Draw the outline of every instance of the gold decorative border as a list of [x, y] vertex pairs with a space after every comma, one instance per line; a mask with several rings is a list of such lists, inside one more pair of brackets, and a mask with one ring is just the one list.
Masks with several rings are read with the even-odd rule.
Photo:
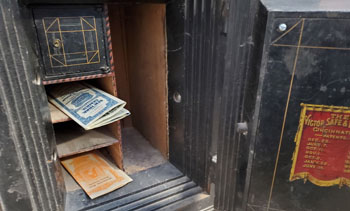
[[300, 116], [299, 124], [297, 132], [294, 141], [296, 143], [295, 150], [292, 157], [293, 162], [290, 174], [290, 178], [289, 179], [290, 181], [294, 181], [300, 179], [304, 179], [304, 184], [308, 180], [314, 184], [319, 186], [326, 187], [332, 186], [335, 185], [339, 185], [339, 187], [346, 185], [350, 187], [350, 179], [344, 178], [345, 177], [340, 177], [336, 179], [330, 180], [322, 180], [318, 179], [313, 176], [308, 172], [302, 172], [295, 174], [295, 168], [298, 156], [300, 145], [303, 130], [306, 111], [321, 111], [339, 113], [350, 113], [350, 107], [336, 106], [319, 105], [313, 104], [305, 104], [301, 103], [302, 110]]
[[267, 211], [271, 210], [270, 209], [271, 201], [275, 182], [278, 166], [280, 153], [283, 140], [284, 130], [286, 122], [290, 99], [291, 97], [292, 89], [294, 81], [294, 76], [295, 76], [298, 59], [303, 36], [304, 26], [305, 20], [306, 19], [302, 18], [289, 30], [274, 41], [271, 44], [272, 46], [280, 39], [288, 33], [294, 28], [298, 25], [301, 24], [301, 29], [300, 27], [298, 43], [296, 50], [296, 54], [294, 60], [292, 72], [287, 99], [286, 105], [285, 107], [284, 114], [281, 131], [280, 135], [278, 148], [275, 163], [272, 179], [267, 206]]
[[[92, 64], [96, 64], [100, 63], [99, 41], [97, 33], [97, 29], [96, 20], [94, 16], [78, 16], [74, 17], [46, 17], [42, 18], [42, 22], [46, 40], [51, 67], [51, 68], [60, 67], [68, 67], [75, 66]], [[62, 33], [71, 33], [74, 32], [81, 32], [83, 36], [84, 44], [85, 51], [81, 52], [75, 52], [69, 53], [65, 52], [64, 43], [62, 35]], [[50, 33], [58, 33], [60, 37], [62, 48], [62, 54], [52, 54], [50, 50], [50, 47], [48, 35]], [[61, 28], [60, 19], [71, 18], [80, 19], [81, 30], [62, 31]], [[85, 32], [87, 31], [93, 31], [96, 37], [96, 48], [98, 49], [91, 51], [87, 51], [86, 41], [85, 36]], [[85, 54], [86, 58], [86, 63], [67, 64], [67, 61], [66, 56], [71, 54]], [[58, 31], [50, 31], [50, 29], [56, 22], [58, 25]], [[83, 21], [84, 22], [89, 25], [92, 29], [84, 29], [83, 25]], [[88, 18], [92, 18], [94, 22], [92, 26], [86, 19], [85, 21], [85, 19]], [[65, 61], [61, 61], [54, 57], [56, 56], [63, 56], [64, 60]], [[54, 20], [50, 22], [48, 27], [46, 28], [47, 19], [54, 19]], [[92, 53], [90, 52], [94, 53], [92, 57], [89, 60], [88, 56], [88, 53]], [[53, 65], [53, 60], [54, 60], [62, 65]], [[98, 59], [98, 61], [91, 61], [96, 58]]]
[[[299, 51], [305, 49], [313, 49], [336, 50], [350, 50], [350, 48], [346, 48], [329, 46], [310, 46], [302, 45], [304, 26], [306, 19], [304, 18], [300, 18], [292, 27], [276, 39], [272, 41], [271, 41], [270, 45], [275, 47], [286, 48], [296, 48], [296, 53], [294, 61], [292, 74], [290, 82], [290, 84], [284, 116], [282, 126], [279, 144], [275, 162], [275, 166], [274, 168], [270, 190], [268, 198], [267, 206], [266, 210], [269, 211], [271, 203], [273, 192], [278, 166], [281, 147], [283, 140], [282, 140], [284, 132], [285, 121], [286, 121], [289, 104], [291, 93], [292, 91], [294, 78], [299, 55]], [[279, 40], [285, 36], [290, 32], [296, 28], [300, 23], [301, 27], [299, 33], [299, 40], [297, 45], [282, 44], [278, 43]], [[338, 107], [334, 106], [331, 108], [343, 108], [347, 108], [345, 107]], [[325, 107], [326, 106], [319, 105], [320, 109]], [[312, 20], [312, 18], [310, 19], [307, 20]]]

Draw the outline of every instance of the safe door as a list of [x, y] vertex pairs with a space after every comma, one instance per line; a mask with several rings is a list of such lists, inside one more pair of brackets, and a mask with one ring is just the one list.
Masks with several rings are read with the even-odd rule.
[[[260, 53], [252, 63], [258, 62], [256, 69], [252, 68], [246, 79], [244, 108], [241, 110], [242, 118], [237, 120], [247, 124], [247, 131], [241, 133], [235, 141], [237, 142], [236, 169], [237, 177], [231, 180], [235, 191], [234, 196], [227, 196], [235, 199], [231, 210], [247, 210], [251, 211], [280, 210], [288, 211], [311, 210], [325, 211], [332, 210], [344, 211], [349, 209], [350, 165], [350, 129], [349, 125], [350, 103], [350, 40], [348, 35], [350, 31], [350, 21], [348, 13], [339, 13], [340, 8], [347, 12], [346, 5], [326, 4], [319, 2], [308, 5], [301, 2], [291, 5], [277, 1], [262, 1], [259, 5], [260, 16], [255, 21], [255, 26], [264, 26], [263, 30], [254, 30], [254, 36], [262, 38], [263, 46], [255, 51]], [[254, 43], [256, 48], [260, 43]]]

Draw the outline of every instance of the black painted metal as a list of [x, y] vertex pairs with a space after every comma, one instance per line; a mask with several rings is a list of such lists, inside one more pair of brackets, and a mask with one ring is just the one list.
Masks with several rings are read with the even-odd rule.
[[176, 202], [174, 196], [184, 199], [190, 196], [182, 193], [185, 191], [190, 191], [197, 190], [192, 196], [203, 191], [192, 181], [181, 172], [168, 162], [159, 166], [148, 169], [131, 175], [133, 182], [122, 188], [96, 199], [92, 200], [81, 189], [73, 191], [67, 193], [67, 201], [65, 206], [67, 211], [88, 210], [124, 210], [145, 209], [150, 206], [155, 206], [160, 207], [172, 204]]
[[[301, 1], [263, 0], [265, 6], [254, 0], [248, 1], [234, 1], [230, 2], [230, 14], [227, 38], [227, 54], [225, 60], [225, 81], [223, 87], [221, 122], [219, 133], [217, 177], [215, 206], [219, 210], [336, 210], [349, 210], [349, 193], [347, 188], [332, 187], [326, 188], [317, 186], [301, 180], [290, 182], [289, 177], [292, 163], [291, 159], [295, 146], [294, 139], [298, 126], [300, 111], [300, 103], [304, 103], [328, 105], [349, 106], [348, 87], [349, 76], [348, 71], [349, 63], [347, 50], [349, 43], [348, 35], [349, 13], [350, 5], [347, 1], [327, 2], [313, 0], [309, 1]], [[284, 32], [277, 31], [280, 23], [285, 23], [289, 28], [295, 24], [295, 29], [279, 40], [279, 44], [287, 44], [292, 46], [275, 46], [271, 44]], [[236, 130], [236, 122], [248, 122], [248, 136], [238, 134]], [[304, 47], [300, 48], [297, 56], [295, 46], [300, 38], [300, 31], [303, 31], [302, 40]], [[281, 131], [284, 131], [283, 135], [280, 142]], [[284, 118], [285, 108], [288, 109]], [[301, 20], [304, 24], [303, 30], [301, 24]]]
[[[342, 106], [349, 106], [348, 81], [349, 54], [348, 50], [340, 50], [348, 47], [350, 42], [348, 38], [349, 13], [343, 11], [349, 11], [350, 7], [344, 4], [340, 12], [332, 12], [319, 10], [318, 13], [309, 13], [302, 8], [302, 12], [284, 13], [284, 9], [279, 9], [278, 0], [274, 6], [267, 7], [268, 16], [266, 30], [266, 38], [264, 44], [263, 60], [261, 68], [258, 95], [260, 99], [256, 104], [255, 120], [256, 130], [252, 131], [257, 135], [250, 142], [255, 145], [254, 156], [250, 165], [252, 169], [249, 186], [246, 190], [247, 200], [247, 206], [259, 210], [270, 210], [274, 209], [291, 210], [348, 210], [350, 205], [348, 200], [349, 194], [348, 189], [335, 186], [327, 187], [320, 187], [309, 182], [305, 182], [301, 180], [290, 182], [289, 177], [292, 164], [291, 160], [295, 147], [294, 138], [298, 127], [301, 103]], [[277, 41], [276, 39], [281, 36], [282, 32], [276, 30], [281, 23], [285, 23], [290, 30], [292, 26], [296, 27], [282, 38]], [[281, 44], [288, 44], [292, 46], [298, 46], [299, 41], [303, 48], [277, 46]]]
[[[210, 150], [212, 138], [214, 97], [215, 91], [214, 87], [216, 82], [213, 59], [215, 47], [215, 16], [217, 8], [217, 1], [211, 1], [197, 0], [195, 1], [170, 1], [167, 5], [167, 26], [168, 48], [169, 90], [169, 118], [170, 140], [170, 160], [187, 175], [201, 186], [207, 188], [208, 182], [208, 172], [210, 160]], [[177, 94], [181, 94], [181, 102], [176, 102], [173, 97]]]
[[222, 90], [222, 94], [216, 95], [217, 101], [221, 101], [219, 108], [218, 145], [218, 157], [216, 181], [215, 202], [215, 208], [219, 210], [227, 210], [244, 209], [244, 199], [245, 181], [248, 177], [246, 176], [248, 159], [249, 149], [249, 137], [239, 134], [236, 129], [237, 122], [248, 122], [248, 129], [251, 129], [252, 112], [254, 111], [254, 104], [256, 97], [255, 91], [256, 87], [257, 74], [260, 62], [261, 47], [263, 38], [264, 24], [258, 20], [265, 15], [261, 12], [259, 2], [255, 0], [239, 1], [241, 0], [231, 0], [223, 2], [223, 6], [226, 11], [222, 18], [224, 22], [224, 31], [227, 37], [219, 39], [224, 47], [225, 57], [220, 62], [224, 63], [222, 75], [223, 79], [222, 86], [215, 89]]
[[85, 5], [75, 6], [50, 5], [52, 6], [39, 6], [33, 7], [33, 15], [40, 48], [42, 64], [43, 68], [42, 80], [68, 79], [73, 77], [86, 76], [100, 74], [107, 74], [111, 72], [109, 63], [110, 59], [108, 49], [108, 44], [106, 32], [106, 25], [103, 8], [103, 5], [83, 6]]
[[4, 211], [23, 210], [50, 210], [54, 211], [63, 209], [63, 182], [56, 168], [56, 162], [54, 154], [54, 140], [46, 96], [41, 94], [44, 92], [42, 87], [36, 77], [36, 73], [38, 70], [37, 53], [32, 43], [35, 38], [31, 19], [31, 15], [26, 8], [20, 8], [16, 1], [8, 0], [3, 0], [0, 5], [0, 32], [2, 36], [0, 36], [0, 102], [1, 106], [0, 159], [0, 209]]
[[135, 3], [166, 3], [167, 0], [18, 0], [24, 4], [95, 4], [114, 3], [132, 4]]
[[[313, 30], [322, 31], [323, 26], [340, 27], [336, 31], [343, 35], [342, 26], [348, 24], [347, 1], [321, 4], [319, 0], [301, 1], [265, 0], [266, 9], [256, 0], [220, 0], [216, 1], [195, 0], [167, 1], [168, 64], [169, 68], [169, 95], [170, 161], [192, 179], [203, 187], [207, 187], [209, 180], [210, 156], [218, 153], [215, 206], [217, 210], [266, 210], [266, 206], [286, 210], [344, 210], [348, 209], [348, 190], [334, 188], [322, 189], [310, 184], [303, 184], [299, 181], [291, 183], [287, 181], [291, 155], [293, 149], [292, 140], [281, 148], [281, 165], [277, 170], [276, 185], [270, 201], [269, 194], [277, 147], [275, 138], [279, 135], [280, 120], [283, 115], [284, 102], [290, 79], [288, 64], [292, 60], [285, 55], [294, 53], [295, 49], [278, 49], [270, 46], [271, 40], [277, 36], [276, 25], [282, 18], [289, 25], [301, 18], [305, 19], [310, 26], [318, 26]], [[42, 210], [61, 210], [63, 203], [59, 180], [54, 177], [55, 166], [51, 156], [54, 150], [54, 140], [43, 88], [36, 78], [38, 53], [30, 42], [34, 37], [27, 33], [33, 30], [26, 8], [19, 9], [14, 1], [4, 0], [1, 5], [0, 32], [6, 35], [0, 37], [1, 68], [0, 103], [2, 109], [0, 161], [1, 173], [0, 205], [3, 210], [22, 210], [27, 208]], [[295, 136], [300, 99], [308, 103], [343, 105], [348, 106], [348, 97], [338, 93], [330, 95], [329, 91], [314, 98], [311, 94], [317, 93], [320, 82], [314, 82], [315, 77], [320, 73], [328, 75], [320, 83], [330, 83], [332, 79], [340, 81], [341, 86], [333, 87], [337, 90], [347, 86], [347, 59], [347, 52], [339, 52], [335, 54], [306, 50], [300, 63], [301, 71], [306, 71], [315, 67], [309, 64], [307, 58], [313, 55], [327, 60], [318, 60], [315, 73], [308, 74], [305, 80], [297, 77], [295, 92], [288, 116], [285, 139]], [[155, 194], [161, 186], [153, 186], [125, 197], [125, 201], [119, 201], [111, 195], [107, 201], [84, 204], [79, 208], [99, 209], [105, 206], [109, 208], [125, 207], [157, 209], [199, 192], [199, 188], [185, 177], [181, 176], [172, 181], [178, 184], [163, 192], [175, 197], [173, 199], [151, 196], [148, 191]], [[67, 3], [71, 4], [84, 3], [98, 3], [111, 2], [107, 0], [75, 1], [66, 1], [22, 0], [26, 3]], [[248, 135], [237, 134], [236, 123], [248, 121]], [[314, 18], [321, 18], [322, 25], [312, 24]], [[324, 67], [331, 68], [337, 67], [334, 76]], [[326, 59], [337, 59], [338, 63], [333, 65]], [[309, 202], [307, 196], [323, 200]], [[271, 74], [274, 69], [282, 69], [281, 73]], [[314, 85], [305, 90], [309, 82]], [[347, 36], [339, 37], [348, 42]], [[266, 28], [265, 51], [263, 49]], [[310, 34], [310, 42], [315, 38]], [[300, 190], [296, 195], [294, 189]]]
[[[184, 133], [185, 127], [184, 123], [185, 115], [185, 111], [183, 95], [185, 89], [183, 81], [185, 80], [185, 46], [184, 41], [185, 37], [184, 33], [185, 15], [185, 0], [181, 0], [179, 1], [173, 1], [168, 3], [166, 7], [167, 36], [168, 66], [168, 90], [169, 115], [169, 126], [169, 158], [172, 163], [183, 170], [184, 162], [184, 153], [185, 155], [184, 146]], [[177, 100], [177, 103], [174, 99], [177, 92], [181, 97], [181, 101]]]

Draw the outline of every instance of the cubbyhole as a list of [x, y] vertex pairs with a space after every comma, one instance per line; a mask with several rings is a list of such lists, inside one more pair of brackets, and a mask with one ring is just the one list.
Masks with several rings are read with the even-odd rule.
[[[126, 5], [112, 4], [108, 8], [115, 69], [113, 73], [101, 78], [92, 79], [83, 81], [116, 96], [127, 102], [126, 108], [131, 112], [130, 116], [122, 120], [100, 128], [86, 131], [53, 105], [49, 104], [57, 145], [58, 155], [61, 159], [81, 153], [98, 149], [116, 165], [130, 175], [158, 166], [167, 162], [169, 152], [168, 135], [168, 103], [166, 45], [165, 4], [130, 4]], [[76, 190], [80, 188], [63, 168], [67, 191]], [[47, 85], [45, 89], [49, 90], [51, 85]]]

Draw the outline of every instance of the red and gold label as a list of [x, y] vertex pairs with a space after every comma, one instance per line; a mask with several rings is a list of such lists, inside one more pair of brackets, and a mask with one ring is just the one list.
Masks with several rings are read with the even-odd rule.
[[298, 131], [295, 138], [296, 146], [293, 156], [293, 163], [290, 176], [290, 182], [299, 179], [304, 179], [304, 183], [308, 180], [314, 184], [320, 186], [328, 186], [337, 185], [341, 186], [346, 185], [350, 187], [350, 107], [326, 106], [321, 105], [301, 104], [302, 108], [300, 118]]

